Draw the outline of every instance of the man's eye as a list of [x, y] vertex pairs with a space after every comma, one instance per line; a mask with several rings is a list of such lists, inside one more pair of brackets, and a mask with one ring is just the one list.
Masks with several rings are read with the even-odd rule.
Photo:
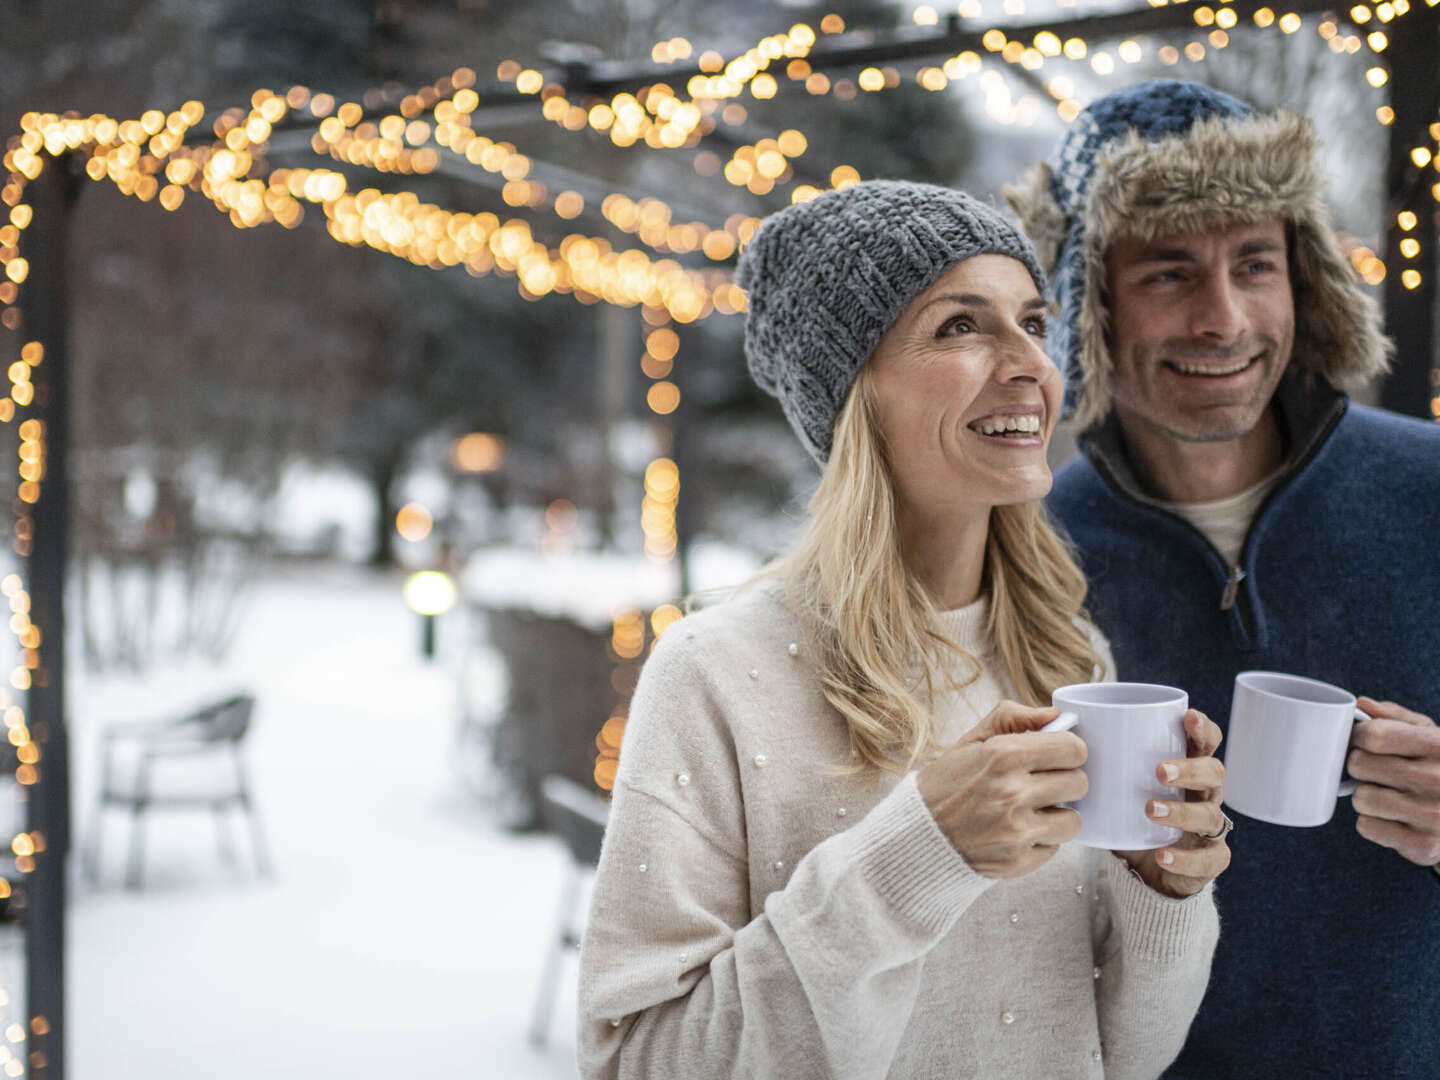
[[1046, 330], [1046, 321], [1043, 319], [1031, 319], [1026, 321], [1025, 325], [1025, 329], [1030, 333], [1040, 337], [1044, 337]]

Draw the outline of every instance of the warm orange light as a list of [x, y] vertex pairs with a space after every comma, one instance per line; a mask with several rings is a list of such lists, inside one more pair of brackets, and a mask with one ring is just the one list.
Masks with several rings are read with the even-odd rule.
[[578, 518], [578, 512], [574, 503], [567, 499], [562, 498], [552, 501], [547, 507], [545, 513], [546, 526], [553, 531], [562, 532], [568, 532], [575, 528]]
[[396, 530], [403, 539], [412, 542], [418, 542], [429, 536], [433, 528], [433, 517], [427, 508], [417, 503], [408, 503], [400, 509], [396, 517]]
[[678, 335], [672, 329], [661, 327], [652, 331], [646, 340], [646, 351], [653, 357], [659, 360], [666, 361], [673, 360], [678, 351], [679, 343]]
[[618, 758], [601, 757], [596, 761], [594, 773], [595, 784], [600, 788], [607, 791], [612, 790], [618, 770]]
[[674, 383], [666, 381], [661, 381], [653, 384], [647, 393], [647, 403], [653, 412], [662, 415], [667, 415], [675, 411], [680, 401], [680, 391]]
[[656, 638], [661, 637], [668, 628], [683, 617], [684, 613], [675, 605], [669, 604], [658, 606], [651, 614], [651, 625]]
[[492, 434], [475, 432], [468, 434], [457, 440], [452, 449], [452, 460], [456, 468], [464, 472], [479, 473], [493, 471], [499, 467], [504, 457], [504, 441], [499, 437]]

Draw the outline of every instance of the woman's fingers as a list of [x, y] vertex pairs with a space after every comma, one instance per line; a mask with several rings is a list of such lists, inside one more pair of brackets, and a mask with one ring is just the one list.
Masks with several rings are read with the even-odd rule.
[[1079, 814], [1072, 809], [1051, 806], [1035, 811], [1035, 843], [1039, 846], [1056, 846], [1072, 841], [1079, 833], [1082, 822]]
[[1050, 807], [1060, 803], [1072, 803], [1085, 797], [1089, 789], [1088, 777], [1080, 768], [1046, 771], [1031, 773], [1024, 794], [1025, 804], [1036, 809]]
[[1196, 802], [1153, 800], [1147, 804], [1147, 815], [1157, 823], [1173, 826], [1203, 839], [1217, 836], [1223, 828], [1224, 820], [1220, 805], [1214, 801]]
[[1167, 761], [1160, 763], [1156, 774], [1159, 780], [1168, 786], [1181, 788], [1186, 790], [1206, 792], [1223, 786], [1225, 772], [1223, 764], [1214, 757], [1206, 756]]
[[1187, 737], [1187, 757], [1211, 757], [1223, 740], [1223, 734], [1218, 726], [1203, 713], [1195, 709], [1189, 709], [1182, 720]]
[[1228, 845], [1222, 842], [1217, 842], [1194, 847], [1167, 847], [1156, 853], [1156, 861], [1163, 870], [1172, 875], [1189, 880], [1195, 887], [1182, 890], [1191, 894], [1205, 883], [1219, 876], [1229, 866], [1231, 855]]

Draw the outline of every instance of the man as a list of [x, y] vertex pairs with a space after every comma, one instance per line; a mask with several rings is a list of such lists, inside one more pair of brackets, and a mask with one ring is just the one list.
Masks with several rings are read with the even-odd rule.
[[1090, 609], [1111, 640], [1120, 677], [1178, 685], [1224, 727], [1236, 673], [1261, 668], [1314, 677], [1353, 690], [1372, 719], [1357, 725], [1347, 765], [1361, 786], [1324, 827], [1277, 827], [1235, 813], [1232, 866], [1217, 894], [1223, 927], [1207, 997], [1170, 1076], [1188, 1078], [1315, 1076], [1440, 1077], [1440, 792], [1440, 650], [1440, 426], [1350, 404], [1342, 392], [1381, 374], [1389, 360], [1376, 306], [1358, 287], [1328, 225], [1311, 127], [1293, 114], [1262, 115], [1237, 100], [1194, 84], [1156, 80], [1098, 99], [1077, 119], [1050, 166], [1040, 165], [1006, 193], [1052, 272], [1052, 299], [1059, 307], [1046, 344], [1066, 375], [1083, 453], [1059, 472], [1049, 504], [1071, 534], [1091, 584]]

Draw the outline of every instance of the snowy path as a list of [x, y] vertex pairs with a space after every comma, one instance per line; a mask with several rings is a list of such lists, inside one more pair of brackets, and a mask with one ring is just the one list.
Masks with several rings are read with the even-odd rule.
[[99, 889], [76, 880], [69, 914], [70, 1064], [78, 1080], [409, 1078], [536, 1080], [574, 1076], [574, 959], [569, 959], [546, 1052], [531, 1050], [523, 1037], [565, 863], [554, 840], [508, 836], [490, 825], [484, 808], [460, 783], [453, 765], [453, 684], [443, 665], [426, 666], [418, 660], [416, 619], [401, 604], [399, 582], [334, 571], [315, 576], [273, 579], [258, 587], [241, 640], [222, 673], [198, 665], [145, 678], [74, 679], [72, 702], [79, 842], [91, 840], [96, 733], [113, 720], [159, 715], [241, 684], [254, 687], [260, 700], [249, 760], [278, 875], [262, 883], [249, 874], [243, 835], [239, 869], [219, 862], [213, 825], [204, 814], [153, 816], [145, 890], [133, 894], [119, 887], [127, 825], [113, 814], [105, 830], [104, 875]]

